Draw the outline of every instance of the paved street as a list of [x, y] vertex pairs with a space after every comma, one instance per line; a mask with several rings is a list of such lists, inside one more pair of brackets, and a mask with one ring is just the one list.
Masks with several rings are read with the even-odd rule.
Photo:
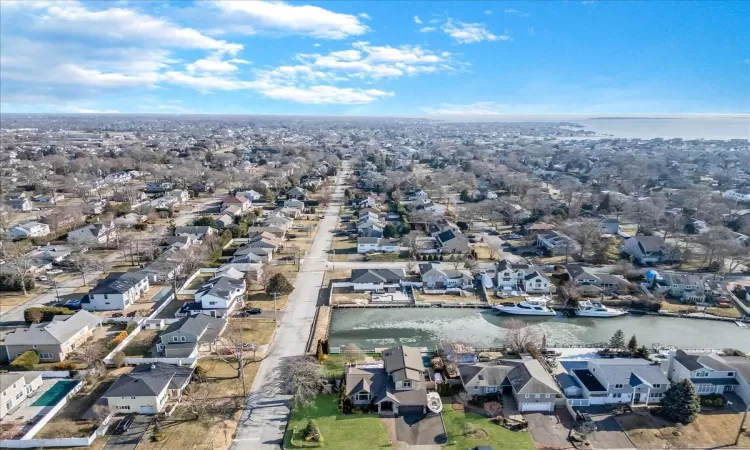
[[[286, 312], [281, 321], [269, 355], [262, 363], [249, 393], [247, 403], [240, 420], [233, 445], [234, 449], [277, 449], [281, 447], [289, 413], [288, 403], [290, 396], [285, 394], [278, 384], [279, 378], [278, 370], [283, 370], [283, 363], [290, 358], [304, 355], [316, 309], [319, 292], [322, 285], [327, 264], [327, 252], [331, 245], [334, 230], [338, 221], [339, 208], [344, 189], [343, 178], [339, 175], [333, 194], [333, 204], [327, 208], [295, 283], [295, 290], [290, 296]], [[340, 173], [348, 172], [349, 164], [345, 162]]]

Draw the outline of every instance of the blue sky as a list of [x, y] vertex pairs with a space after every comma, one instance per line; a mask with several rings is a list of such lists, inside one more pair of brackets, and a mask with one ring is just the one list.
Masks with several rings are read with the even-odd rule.
[[657, 2], [596, 1], [472, 2], [349, 2], [339, 1], [317, 2], [214, 1], [182, 2], [112, 1], [105, 2], [23, 0], [0, 2], [0, 112], [81, 112], [473, 116], [533, 114], [685, 114], [750, 112], [750, 1]]

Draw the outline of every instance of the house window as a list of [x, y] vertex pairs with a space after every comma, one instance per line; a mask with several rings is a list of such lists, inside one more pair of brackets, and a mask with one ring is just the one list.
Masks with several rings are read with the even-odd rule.
[[108, 299], [108, 294], [104, 294], [104, 298], [105, 300]]
[[697, 386], [697, 392], [700, 394], [710, 393], [714, 392], [715, 389], [713, 385], [706, 384], [702, 384]]
[[472, 388], [476, 391], [479, 390], [479, 386], [474, 386], [474, 388]]
[[663, 393], [651, 393], [650, 396], [651, 397], [655, 398], [659, 398], [663, 397]]
[[535, 398], [540, 398], [541, 396], [541, 394], [535, 394]]
[[218, 303], [215, 301], [211, 301], [210, 300], [209, 305], [215, 305]]
[[119, 405], [118, 404], [117, 409], [124, 410], [129, 410], [130, 408], [130, 406], [128, 405]]
[[50, 353], [39, 353], [40, 360], [41, 359], [52, 359], [52, 354]]
[[615, 393], [611, 394], [611, 397], [616, 398], [621, 398], [622, 396], [622, 394], [620, 393]]
[[184, 336], [180, 336], [180, 341], [182, 342], [186, 342], [186, 337]]
[[357, 394], [357, 400], [360, 401], [365, 401], [369, 400], [369, 393], [365, 392], [361, 392]]
[[13, 404], [12, 400], [8, 400], [5, 404], [6, 408], [6, 410], [10, 410], [12, 408]]
[[662, 386], [659, 384], [654, 384], [653, 387], [654, 389], [658, 389]]
[[172, 339], [173, 342], [178, 342], [178, 336], [173, 336]]
[[734, 372], [727, 372], [727, 377], [732, 377], [734, 376]]
[[623, 384], [615, 384], [615, 389], [621, 389], [623, 388]]
[[403, 381], [402, 386], [405, 388], [411, 388], [412, 386], [412, 385], [411, 381], [407, 380], [405, 381]]
[[497, 386], [488, 386], [486, 390], [487, 393], [493, 393], [497, 392]]
[[707, 377], [709, 376], [709, 372], [705, 370], [697, 371], [695, 377], [699, 378], [703, 377]]
[[22, 391], [20, 391], [16, 394], [15, 398], [18, 399], [22, 397], [24, 395]]
[[546, 394], [545, 396], [546, 398], [550, 398], [551, 396], [551, 394]]
[[530, 394], [525, 394], [525, 398], [530, 398]]

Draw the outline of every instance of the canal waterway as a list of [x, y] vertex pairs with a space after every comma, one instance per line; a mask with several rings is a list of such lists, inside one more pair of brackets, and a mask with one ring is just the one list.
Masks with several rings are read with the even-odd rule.
[[608, 341], [617, 329], [622, 329], [627, 338], [635, 333], [639, 343], [649, 346], [655, 343], [686, 348], [725, 348], [730, 347], [750, 352], [750, 328], [741, 328], [730, 322], [637, 315], [631, 315], [615, 318], [597, 319], [559, 316], [548, 318], [516, 317], [500, 315], [494, 310], [421, 308], [399, 308], [395, 309], [337, 309], [333, 310], [330, 338], [331, 347], [354, 342], [364, 350], [400, 344], [429, 347], [446, 340], [455, 340], [469, 343], [479, 347], [501, 346], [505, 332], [504, 323], [511, 318], [518, 318], [535, 325], [547, 336], [549, 346], [570, 346]]

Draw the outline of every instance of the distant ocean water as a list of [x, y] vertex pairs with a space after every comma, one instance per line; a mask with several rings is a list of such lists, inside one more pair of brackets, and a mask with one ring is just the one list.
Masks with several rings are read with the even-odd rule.
[[659, 138], [673, 138], [719, 140], [741, 139], [750, 140], [750, 116], [738, 117], [716, 117], [705, 116], [701, 117], [667, 118], [614, 118], [586, 119], [570, 120], [585, 126], [587, 130], [622, 138], [640, 138], [644, 139]]

